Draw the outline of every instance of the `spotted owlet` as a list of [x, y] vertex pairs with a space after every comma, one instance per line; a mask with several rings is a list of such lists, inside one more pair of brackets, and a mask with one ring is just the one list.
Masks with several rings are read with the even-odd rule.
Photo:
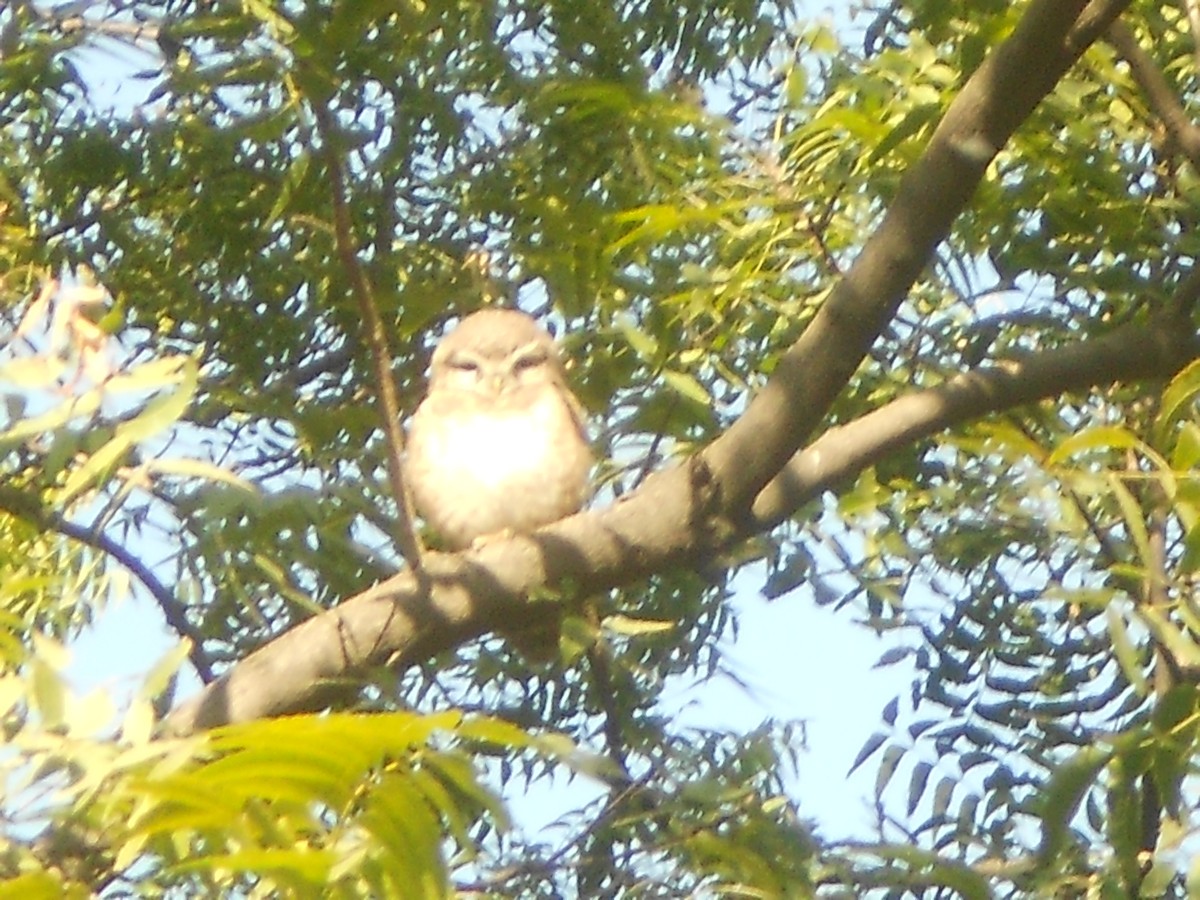
[[[427, 394], [411, 419], [407, 450], [407, 477], [416, 507], [429, 526], [449, 545], [460, 549], [487, 535], [505, 532], [527, 532], [578, 511], [588, 496], [593, 459], [582, 425], [580, 405], [565, 383], [563, 365], [551, 336], [529, 316], [516, 310], [491, 308], [469, 315], [439, 343], [433, 355]], [[557, 645], [557, 615], [553, 627], [515, 636], [517, 645], [528, 655], [543, 657]]]

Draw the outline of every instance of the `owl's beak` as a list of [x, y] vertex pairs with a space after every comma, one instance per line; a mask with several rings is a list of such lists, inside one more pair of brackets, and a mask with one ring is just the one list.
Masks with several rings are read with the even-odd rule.
[[502, 373], [491, 373], [485, 379], [485, 387], [491, 393], [497, 395], [503, 393], [506, 387], [506, 379]]

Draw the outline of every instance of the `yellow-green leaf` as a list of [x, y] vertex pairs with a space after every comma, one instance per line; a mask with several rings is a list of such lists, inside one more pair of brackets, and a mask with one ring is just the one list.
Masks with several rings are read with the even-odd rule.
[[1113, 425], [1105, 425], [1087, 429], [1064, 440], [1055, 448], [1046, 461], [1047, 466], [1059, 465], [1075, 454], [1087, 450], [1105, 450], [1143, 448], [1143, 442], [1128, 429]]
[[124, 457], [135, 444], [161, 431], [179, 419], [192, 399], [196, 386], [196, 365], [189, 359], [183, 369], [181, 383], [171, 392], [157, 396], [134, 418], [118, 426], [112, 438], [71, 474], [56, 498], [58, 505], [65, 505], [101, 478]]
[[622, 635], [633, 636], [664, 633], [672, 630], [677, 627], [677, 623], [670, 621], [632, 618], [621, 614], [606, 616], [603, 622], [605, 628]]

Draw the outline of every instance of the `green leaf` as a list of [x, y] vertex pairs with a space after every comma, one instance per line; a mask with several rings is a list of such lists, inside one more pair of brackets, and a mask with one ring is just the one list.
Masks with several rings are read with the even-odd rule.
[[153, 700], [169, 688], [187, 660], [192, 645], [189, 639], [179, 641], [162, 655], [143, 679], [138, 691], [138, 695], [148, 700]]
[[180, 358], [176, 360], [178, 370], [178, 384], [175, 389], [156, 397], [134, 418], [118, 426], [113, 437], [70, 475], [54, 500], [61, 508], [104, 476], [124, 458], [131, 448], [141, 441], [161, 432], [180, 418], [191, 401], [196, 389], [197, 369], [194, 361], [189, 358]]
[[1184, 576], [1192, 574], [1200, 567], [1200, 521], [1190, 527], [1184, 537], [1183, 552], [1177, 565], [1177, 570], [1179, 574]]
[[932, 771], [932, 765], [920, 760], [913, 768], [910, 779], [907, 801], [907, 812], [910, 816], [914, 813], [927, 786], [929, 776]]
[[328, 872], [335, 857], [331, 851], [307, 849], [291, 849], [255, 848], [230, 853], [196, 857], [175, 864], [172, 868], [177, 872], [184, 872], [204, 870], [213, 871], [227, 870], [268, 875], [272, 873], [286, 873], [290, 882], [296, 876], [315, 886], [324, 884]]
[[1149, 690], [1140, 656], [1130, 640], [1125, 619], [1114, 603], [1109, 603], [1105, 609], [1106, 620], [1115, 655], [1123, 673], [1140, 695], [1147, 697]]
[[1189, 668], [1200, 667], [1200, 647], [1196, 644], [1191, 635], [1171, 622], [1164, 612], [1151, 605], [1143, 604], [1137, 607], [1138, 616], [1158, 642], [1163, 645], [1172, 656], [1177, 664]]
[[878, 844], [869, 848], [869, 854], [886, 861], [904, 863], [914, 871], [920, 873], [921, 883], [933, 886], [939, 885], [953, 890], [964, 900], [989, 900], [992, 896], [991, 886], [986, 878], [959, 862], [939, 856], [934, 852], [913, 845], [897, 844]]
[[1167, 897], [1178, 872], [1176, 862], [1169, 860], [1158, 860], [1153, 863], [1142, 878], [1138, 895], [1141, 898]]
[[1178, 472], [1189, 472], [1195, 469], [1200, 461], [1200, 425], [1195, 422], [1189, 421], [1182, 424], [1177, 435], [1171, 455], [1171, 467]]
[[197, 478], [223, 483], [251, 495], [258, 495], [259, 491], [255, 485], [225, 469], [202, 460], [179, 458], [160, 458], [146, 461], [141, 468], [152, 475]]
[[100, 391], [92, 390], [80, 397], [59, 404], [46, 412], [31, 418], [19, 420], [7, 430], [0, 433], [0, 452], [6, 451], [30, 439], [62, 428], [72, 421], [93, 415], [100, 408], [101, 396]]
[[1138, 559], [1143, 568], [1151, 565], [1154, 557], [1150, 548], [1148, 531], [1146, 525], [1146, 513], [1132, 493], [1126, 486], [1121, 476], [1110, 472], [1107, 477], [1108, 484], [1120, 507], [1125, 525], [1137, 551]]
[[29, 699], [40, 716], [44, 727], [53, 729], [64, 723], [66, 707], [66, 689], [57, 672], [45, 663], [42, 659], [35, 657], [30, 663], [30, 688]]
[[1060, 465], [1075, 454], [1090, 450], [1101, 450], [1146, 449], [1145, 444], [1127, 428], [1113, 425], [1103, 425], [1086, 429], [1061, 441], [1047, 459], [1045, 464], [1049, 467]]
[[617, 634], [628, 636], [637, 636], [649, 634], [660, 634], [672, 631], [677, 627], [677, 623], [670, 621], [642, 619], [630, 617], [619, 614], [605, 616], [603, 623], [603, 627]]
[[876, 146], [869, 156], [870, 162], [876, 163], [909, 138], [936, 124], [942, 112], [942, 105], [938, 103], [930, 103], [917, 106], [907, 112]]
[[299, 154], [287, 168], [278, 196], [267, 217], [268, 223], [274, 223], [279, 221], [290, 207], [293, 196], [306, 179], [312, 158], [310, 153], [305, 152]]
[[21, 874], [0, 883], [0, 900], [84, 900], [90, 894], [83, 885], [65, 883], [50, 872], [42, 871]]
[[421, 898], [445, 897], [447, 878], [439, 847], [440, 827], [421, 794], [410, 779], [388, 774], [371, 794], [368, 805], [361, 818], [363, 825], [376, 839], [377, 845], [386, 849], [387, 879], [394, 887], [394, 896]]
[[690, 374], [666, 368], [661, 375], [671, 388], [684, 397], [706, 407], [712, 407], [712, 400], [707, 390]]
[[883, 755], [876, 777], [874, 789], [874, 796], [879, 799], [894, 775], [906, 752], [904, 748], [894, 744], [888, 746]]
[[876, 732], [870, 736], [859, 751], [847, 772], [847, 776], [851, 774], [858, 768], [886, 742], [888, 738], [888, 734], [881, 732]]
[[160, 357], [139, 365], [128, 372], [118, 373], [106, 381], [104, 387], [106, 392], [112, 394], [128, 392], [155, 392], [187, 385], [196, 379], [196, 363], [192, 357], [180, 355]]
[[0, 384], [8, 384], [23, 390], [50, 389], [57, 385], [67, 370], [67, 362], [55, 356], [40, 355], [14, 359], [0, 365]]
[[1200, 394], [1200, 359], [1190, 363], [1176, 375], [1163, 391], [1155, 421], [1155, 427], [1160, 441], [1172, 425], [1181, 418], [1191, 419], [1194, 415], [1194, 407], [1197, 395]]
[[659, 345], [656, 339], [642, 329], [638, 327], [635, 321], [628, 317], [622, 317], [616, 324], [626, 341], [638, 356], [645, 361], [650, 362], [657, 361], [659, 354]]
[[940, 779], [935, 789], [931, 812], [933, 818], [938, 819], [945, 817], [949, 809], [953, 794], [958, 782], [954, 779], [947, 776]]
[[1068, 835], [1070, 823], [1088, 790], [1094, 785], [1099, 774], [1113, 757], [1113, 750], [1107, 747], [1091, 746], [1077, 751], [1065, 761], [1057, 765], [1040, 797], [1039, 814], [1042, 820], [1042, 836], [1039, 848], [1039, 857], [1044, 865], [1057, 858], [1064, 847]]

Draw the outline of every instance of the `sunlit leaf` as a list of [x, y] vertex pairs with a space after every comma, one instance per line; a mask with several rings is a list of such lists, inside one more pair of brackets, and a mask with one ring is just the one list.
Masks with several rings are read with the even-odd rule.
[[1192, 418], [1187, 407], [1194, 406], [1197, 396], [1200, 392], [1200, 360], [1188, 365], [1177, 374], [1163, 392], [1157, 413], [1155, 425], [1161, 436], [1176, 421], [1182, 418]]
[[[57, 498], [57, 503], [64, 506], [81, 492], [103, 477], [114, 466], [138, 443], [160, 432], [179, 419], [190, 402], [195, 391], [197, 375], [194, 363], [189, 359], [177, 365], [179, 375], [171, 379], [179, 382], [174, 389], [151, 400], [141, 413], [117, 427], [113, 437], [84, 463], [73, 471], [64, 484]], [[159, 383], [156, 375], [152, 383]]]
[[1105, 450], [1140, 449], [1144, 446], [1142, 441], [1128, 429], [1117, 426], [1098, 426], [1084, 430], [1061, 441], [1046, 460], [1047, 467], [1060, 465], [1072, 456], [1088, 450]]
[[605, 628], [622, 635], [629, 636], [638, 636], [648, 634], [659, 634], [671, 631], [677, 627], [675, 622], [639, 619], [617, 614], [605, 617], [603, 624]]

